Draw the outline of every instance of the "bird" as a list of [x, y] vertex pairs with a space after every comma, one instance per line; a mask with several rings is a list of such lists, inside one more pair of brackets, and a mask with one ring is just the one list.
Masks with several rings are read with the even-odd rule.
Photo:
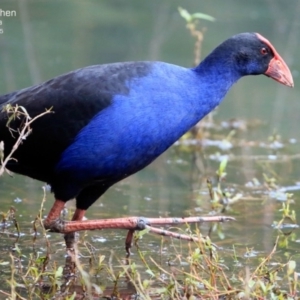
[[[259, 33], [246, 32], [234, 35], [217, 46], [198, 66], [187, 68], [161, 61], [137, 61], [88, 66], [59, 76], [39, 84], [0, 96], [0, 139], [4, 144], [4, 158], [12, 152], [16, 139], [16, 134], [24, 122], [24, 118], [12, 118], [4, 107], [23, 107], [32, 119], [50, 110], [50, 112], [32, 122], [30, 132], [18, 147], [5, 166], [8, 170], [49, 184], [56, 200], [44, 221], [45, 229], [65, 234], [66, 244], [68, 238], [73, 241], [74, 232], [81, 230], [111, 228], [119, 228], [128, 229], [130, 233], [137, 229], [156, 224], [163, 224], [162, 219], [126, 218], [95, 220], [83, 220], [87, 209], [111, 187], [116, 183], [144, 168], [151, 163], [220, 103], [234, 83], [244, 76], [263, 74], [286, 86], [293, 87], [293, 77], [287, 65], [271, 43]], [[67, 222], [61, 220], [60, 215], [66, 202], [76, 198], [76, 207], [72, 220]], [[180, 222], [180, 218], [173, 218], [174, 223]]]

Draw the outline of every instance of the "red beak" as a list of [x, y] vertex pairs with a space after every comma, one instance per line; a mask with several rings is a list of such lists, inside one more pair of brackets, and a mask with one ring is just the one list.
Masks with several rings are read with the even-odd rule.
[[257, 33], [258, 38], [261, 40], [271, 48], [274, 54], [274, 56], [271, 60], [269, 64], [269, 66], [266, 72], [265, 71], [265, 75], [270, 77], [279, 82], [285, 85], [292, 87], [294, 86], [293, 78], [291, 73], [288, 67], [284, 61], [269, 41], [259, 34]]
[[283, 84], [292, 87], [294, 86], [293, 78], [291, 73], [288, 67], [284, 61], [279, 55], [275, 55], [273, 59], [270, 61], [269, 66], [265, 74], [266, 75]]

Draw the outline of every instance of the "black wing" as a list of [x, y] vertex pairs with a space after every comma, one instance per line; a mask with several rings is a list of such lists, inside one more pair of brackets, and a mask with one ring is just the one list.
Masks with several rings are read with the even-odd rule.
[[[19, 148], [13, 156], [17, 161], [11, 160], [7, 166], [11, 171], [32, 177], [36, 179], [48, 182], [52, 182], [53, 170], [60, 157], [61, 153], [71, 144], [75, 137], [82, 128], [89, 123], [92, 118], [102, 110], [109, 106], [112, 102], [114, 95], [119, 94], [128, 94], [129, 92], [127, 85], [128, 80], [138, 77], [146, 76], [149, 72], [151, 68], [151, 63], [145, 62], [130, 62], [128, 63], [117, 63], [113, 64], [92, 66], [77, 70], [50, 80], [42, 84], [4, 95], [0, 97], [0, 105], [3, 106], [9, 103], [12, 105], [16, 104], [25, 107], [30, 116], [34, 117], [51, 108], [53, 112], [38, 119], [32, 125], [32, 132]], [[8, 118], [6, 111], [0, 114], [0, 141], [4, 141], [5, 156], [11, 151], [12, 147], [16, 140], [11, 134], [6, 126]], [[20, 120], [16, 120], [9, 125], [16, 130], [20, 125]]]

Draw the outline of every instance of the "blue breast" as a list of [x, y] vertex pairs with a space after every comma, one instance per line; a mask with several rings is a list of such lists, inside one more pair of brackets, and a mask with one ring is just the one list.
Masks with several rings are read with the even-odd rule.
[[84, 127], [76, 137], [73, 143], [64, 151], [56, 168], [57, 172], [68, 173], [68, 176], [76, 177], [76, 181], [88, 181], [94, 178], [114, 178], [119, 179], [130, 175], [146, 166], [167, 149], [188, 130], [219, 103], [225, 92], [221, 92], [217, 95], [211, 95], [209, 87], [210, 83], [206, 80], [202, 81], [198, 73], [193, 70], [158, 62], [153, 65], [151, 73], [145, 77], [131, 79], [127, 84], [130, 91], [129, 95], [115, 95], [111, 105], [94, 117], [88, 125]]

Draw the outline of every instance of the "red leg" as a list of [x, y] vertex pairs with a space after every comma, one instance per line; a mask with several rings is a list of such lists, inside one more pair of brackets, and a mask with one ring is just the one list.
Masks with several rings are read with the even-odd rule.
[[[51, 209], [44, 222], [44, 224], [45, 228], [51, 230], [49, 231], [56, 232], [65, 233], [65, 238], [66, 246], [68, 249], [73, 248], [73, 246], [75, 242], [75, 231], [71, 232], [65, 232], [64, 230], [64, 226], [65, 222], [59, 217], [61, 217], [61, 213], [65, 206], [65, 202], [61, 200], [57, 199], [56, 199]], [[76, 209], [72, 218], [72, 221], [81, 222], [85, 214], [86, 210]]]
[[45, 230], [46, 229], [48, 229], [52, 231], [59, 232], [60, 232], [59, 227], [63, 227], [60, 221], [61, 221], [60, 217], [61, 213], [64, 208], [66, 202], [56, 199], [49, 213], [44, 221]]
[[126, 254], [127, 252], [126, 258], [130, 258], [129, 257], [131, 253], [130, 249], [131, 249], [133, 237], [135, 230], [131, 229], [130, 229], [127, 234], [125, 242], [125, 246]]
[[76, 209], [73, 215], [72, 220], [73, 221], [82, 221], [83, 217], [84, 218], [86, 211], [87, 210], [80, 209]]
[[[67, 232], [69, 233], [65, 233], [64, 237], [67, 249], [73, 249], [74, 247], [74, 245], [76, 242], [77, 237], [78, 239], [77, 232]], [[78, 209], [76, 209], [74, 213], [72, 218], [72, 222], [75, 221], [80, 222], [83, 220], [86, 210]]]
[[[67, 255], [65, 264], [64, 268], [64, 272], [63, 272], [65, 276], [69, 276], [71, 274], [75, 274], [76, 270], [76, 260], [75, 258], [77, 254], [76, 253], [77, 251], [75, 245], [77, 241], [78, 237], [78, 232], [70, 232], [64, 234], [64, 237], [67, 250]], [[81, 222], [84, 217], [86, 210], [76, 209], [73, 215], [72, 220], [73, 221], [77, 221]]]

